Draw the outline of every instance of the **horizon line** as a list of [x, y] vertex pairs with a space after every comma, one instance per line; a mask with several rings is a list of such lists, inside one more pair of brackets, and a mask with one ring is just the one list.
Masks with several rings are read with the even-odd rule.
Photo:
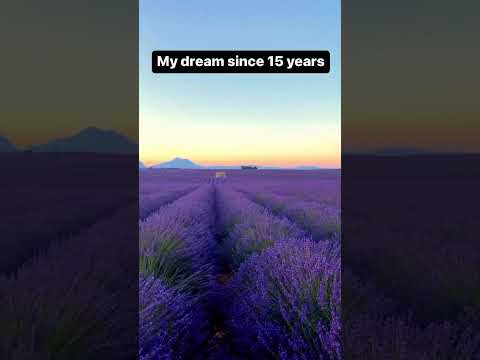
[[144, 165], [149, 167], [158, 165], [163, 163], [167, 163], [177, 159], [186, 160], [191, 162], [195, 165], [203, 167], [213, 167], [217, 166], [222, 167], [237, 167], [246, 166], [269, 167], [280, 167], [284, 168], [307, 167], [330, 168], [337, 168], [340, 166], [336, 164], [326, 164], [306, 162], [293, 163], [284, 164], [258, 163], [249, 161], [247, 162], [232, 163], [230, 162], [226, 163], [222, 162], [217, 163], [215, 162], [197, 162], [187, 157], [182, 157], [178, 156], [174, 157], [169, 160], [163, 160], [151, 161], [143, 160], [139, 155], [139, 161], [143, 163]]

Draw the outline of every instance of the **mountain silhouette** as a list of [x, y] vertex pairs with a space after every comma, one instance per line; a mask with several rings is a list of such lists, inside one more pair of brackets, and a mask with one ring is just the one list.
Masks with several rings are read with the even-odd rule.
[[172, 160], [167, 162], [162, 163], [152, 166], [154, 168], [169, 168], [188, 169], [201, 169], [204, 167], [203, 166], [196, 164], [190, 160], [183, 158], [177, 157]]
[[14, 152], [18, 150], [8, 139], [1, 136], [0, 137], [0, 152]]
[[141, 169], [146, 168], [143, 162], [139, 161], [139, 168]]
[[52, 140], [45, 144], [31, 146], [30, 150], [36, 152], [83, 152], [106, 153], [128, 153], [132, 154], [138, 152], [138, 145], [123, 135], [111, 130], [104, 130], [93, 127], [89, 127], [72, 136], [58, 139]]

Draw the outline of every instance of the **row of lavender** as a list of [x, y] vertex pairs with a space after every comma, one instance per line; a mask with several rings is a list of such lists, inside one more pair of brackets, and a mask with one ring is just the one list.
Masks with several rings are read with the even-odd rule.
[[172, 186], [165, 188], [165, 187], [160, 191], [153, 192], [140, 195], [139, 200], [139, 218], [144, 219], [162, 206], [168, 203], [172, 202], [194, 190], [197, 187], [193, 185], [183, 185], [179, 186]]
[[317, 242], [326, 239], [336, 237], [341, 233], [340, 208], [337, 206], [324, 201], [307, 199], [303, 196], [293, 195], [281, 195], [274, 193], [266, 193], [261, 191], [249, 189], [242, 189], [240, 190], [257, 203], [268, 208], [275, 214], [286, 217], [308, 231]]
[[192, 351], [205, 340], [208, 319], [204, 311], [208, 290], [214, 274], [213, 259], [215, 244], [213, 234], [214, 217], [213, 186], [205, 185], [172, 203], [163, 206], [146, 219], [140, 222], [139, 235], [140, 273], [139, 286], [140, 326], [139, 337], [140, 345], [139, 354], [141, 359], [179, 359], [191, 357]]

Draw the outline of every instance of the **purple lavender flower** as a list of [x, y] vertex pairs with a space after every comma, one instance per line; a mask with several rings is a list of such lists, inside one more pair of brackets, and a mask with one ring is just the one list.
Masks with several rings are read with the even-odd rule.
[[213, 198], [213, 189], [211, 185], [205, 185], [176, 201], [161, 208], [145, 220], [140, 222], [139, 238], [140, 244], [140, 269], [141, 273], [159, 278], [169, 285], [186, 288], [196, 291], [207, 286], [212, 274], [212, 256], [215, 243], [212, 230], [214, 221]]
[[159, 192], [150, 193], [139, 196], [139, 218], [144, 219], [166, 204], [174, 201], [187, 194], [195, 189], [195, 187], [189, 186], [183, 186], [179, 187], [175, 187], [163, 190]]
[[306, 230], [312, 235], [315, 240], [319, 241], [327, 238], [331, 238], [340, 234], [341, 229], [340, 224], [340, 207], [322, 202], [307, 200], [300, 196], [283, 196], [271, 193], [259, 192], [254, 192], [250, 191], [245, 192], [251, 197], [260, 204], [272, 210], [274, 214], [284, 216], [298, 224], [301, 228]]
[[162, 281], [151, 277], [140, 277], [139, 282], [139, 357], [143, 360], [166, 359], [164, 360], [183, 359], [189, 348], [193, 348], [202, 338], [198, 336], [203, 325], [202, 315], [199, 310], [198, 301], [192, 296], [167, 287]]
[[227, 186], [219, 186], [217, 190], [218, 201], [217, 201], [221, 225], [227, 234], [224, 244], [226, 251], [229, 255], [232, 265], [236, 268], [242, 263], [251, 255], [260, 252], [274, 244], [278, 239], [298, 237], [304, 236], [304, 233], [293, 223], [287, 219], [275, 216], [267, 209], [254, 203], [246, 198], [242, 193], [233, 190]]
[[277, 241], [274, 246], [259, 254], [252, 255], [239, 269], [232, 284], [236, 297], [234, 303], [232, 325], [236, 334], [242, 337], [254, 352], [268, 354], [281, 359], [341, 359], [340, 336], [340, 310], [341, 298], [340, 275], [340, 248], [338, 240], [315, 243], [308, 239], [288, 239]]

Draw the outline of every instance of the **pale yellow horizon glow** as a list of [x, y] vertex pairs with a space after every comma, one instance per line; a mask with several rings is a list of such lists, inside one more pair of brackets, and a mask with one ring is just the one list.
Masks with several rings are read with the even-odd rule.
[[204, 121], [200, 118], [196, 121], [191, 121], [187, 114], [175, 113], [158, 115], [141, 113], [140, 120], [140, 160], [148, 166], [167, 161], [177, 157], [187, 158], [196, 163], [203, 165], [240, 165], [247, 164], [289, 167], [302, 166], [315, 166], [333, 168], [340, 168], [341, 164], [340, 155], [340, 119], [327, 121], [322, 121], [318, 115], [311, 115], [307, 118], [303, 117], [300, 126], [296, 126], [295, 121], [287, 122], [283, 121], [278, 127], [271, 124], [275, 122], [246, 122], [239, 118], [213, 121]]

